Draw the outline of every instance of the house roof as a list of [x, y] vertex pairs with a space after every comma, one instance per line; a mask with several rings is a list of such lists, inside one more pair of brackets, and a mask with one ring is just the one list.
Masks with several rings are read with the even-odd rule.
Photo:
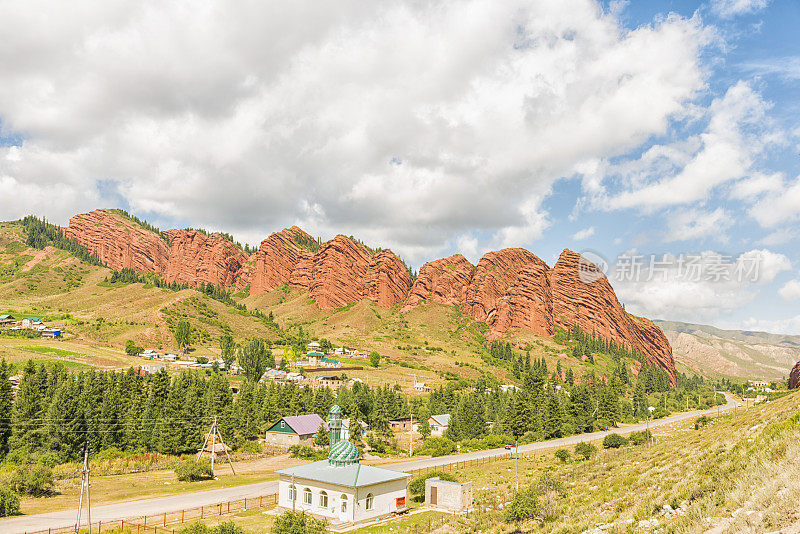
[[451, 414], [437, 414], [430, 417], [440, 426], [446, 427], [450, 425], [449, 424], [451, 418]]
[[33, 316], [28, 316], [30, 317], [25, 317], [25, 319], [29, 320], [34, 322], [41, 321], [40, 318]]
[[312, 357], [323, 357], [324, 355], [323, 353], [314, 351], [309, 351], [307, 354], [307, 356]]
[[[302, 479], [327, 483], [354, 488], [368, 486], [394, 480], [406, 479], [412, 476], [408, 473], [372, 466], [355, 463], [339, 466], [330, 465], [327, 459], [312, 463], [276, 471], [280, 475], [293, 476], [297, 479]], [[301, 481], [295, 482], [302, 485]]]
[[2, 314], [4, 315], [0, 315], [0, 320], [10, 319], [14, 319], [15, 318], [11, 315], [7, 314]]
[[339, 363], [339, 361], [335, 359], [331, 358], [323, 357], [322, 360], [323, 362], [330, 363]]
[[325, 422], [318, 414], [304, 414], [306, 415], [292, 416], [287, 416], [282, 418], [297, 434], [302, 435], [315, 434]]

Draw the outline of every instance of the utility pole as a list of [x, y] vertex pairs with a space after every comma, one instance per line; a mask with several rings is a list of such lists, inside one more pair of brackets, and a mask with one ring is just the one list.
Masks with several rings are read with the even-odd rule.
[[409, 434], [409, 457], [410, 459], [413, 455], [413, 413], [411, 413], [410, 425]]
[[80, 497], [77, 518], [75, 528], [75, 533], [78, 534], [81, 521], [84, 488], [85, 486], [87, 513], [88, 529], [88, 533], [91, 534], [92, 530], [91, 517], [89, 479], [88, 448], [88, 443], [85, 447], [84, 459], [84, 463], [82, 471], [82, 477]]
[[519, 487], [518, 466], [518, 441], [515, 441], [514, 445], [515, 467], [516, 489], [517, 493], [519, 491]]

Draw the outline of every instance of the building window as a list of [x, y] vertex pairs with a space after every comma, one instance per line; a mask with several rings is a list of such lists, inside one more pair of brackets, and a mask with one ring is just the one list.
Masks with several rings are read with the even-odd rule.
[[285, 428], [285, 423], [286, 422], [282, 421], [280, 423], [280, 428]]
[[369, 493], [366, 498], [366, 510], [372, 510], [373, 508], [374, 501], [373, 494]]
[[320, 494], [319, 499], [319, 503], [320, 507], [325, 508], [327, 508], [328, 504], [328, 496], [326, 492], [322, 491]]
[[343, 494], [341, 496], [341, 512], [346, 514], [347, 510], [347, 495]]
[[292, 502], [296, 501], [296, 488], [294, 485], [290, 485], [288, 494], [289, 496], [289, 501]]
[[310, 489], [309, 488], [305, 488], [304, 491], [303, 503], [310, 505], [312, 504], [312, 493]]

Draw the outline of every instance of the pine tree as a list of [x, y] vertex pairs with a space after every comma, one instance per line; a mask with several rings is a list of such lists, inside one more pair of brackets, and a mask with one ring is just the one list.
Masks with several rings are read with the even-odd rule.
[[40, 422], [45, 414], [45, 401], [44, 394], [46, 390], [47, 376], [43, 366], [37, 369], [33, 361], [29, 360], [25, 365], [11, 414], [13, 430], [9, 445], [10, 450], [25, 449], [29, 451], [39, 450], [43, 443], [42, 429]]
[[233, 338], [227, 331], [221, 336], [220, 340], [221, 356], [224, 363], [226, 372], [230, 372], [231, 367], [236, 358], [236, 345]]
[[504, 427], [513, 435], [518, 438], [527, 432], [532, 429], [533, 412], [527, 398], [519, 392], [514, 398], [513, 402], [509, 405], [504, 422]]
[[563, 433], [562, 429], [563, 429], [564, 420], [563, 416], [557, 395], [554, 391], [548, 392], [548, 394], [545, 406], [544, 429], [545, 439], [561, 437]]
[[11, 375], [11, 366], [3, 359], [0, 363], [0, 462], [9, 451], [9, 441], [11, 437], [11, 433], [13, 397], [12, 387], [9, 378]]

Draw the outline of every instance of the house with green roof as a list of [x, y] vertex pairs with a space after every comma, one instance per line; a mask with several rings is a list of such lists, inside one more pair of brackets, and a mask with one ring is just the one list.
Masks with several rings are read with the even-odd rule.
[[277, 471], [279, 482], [278, 507], [283, 510], [304, 511], [311, 514], [328, 518], [335, 526], [373, 521], [407, 510], [407, 483], [411, 475], [401, 471], [360, 464], [360, 456], [357, 447], [351, 442], [341, 439], [342, 424], [341, 409], [335, 405], [331, 410], [327, 425], [329, 432], [329, 450], [328, 459]]
[[268, 444], [287, 448], [293, 445], [312, 445], [314, 438], [320, 427], [326, 423], [318, 414], [304, 414], [306, 415], [290, 416], [283, 417], [275, 423], [266, 431], [265, 440]]

